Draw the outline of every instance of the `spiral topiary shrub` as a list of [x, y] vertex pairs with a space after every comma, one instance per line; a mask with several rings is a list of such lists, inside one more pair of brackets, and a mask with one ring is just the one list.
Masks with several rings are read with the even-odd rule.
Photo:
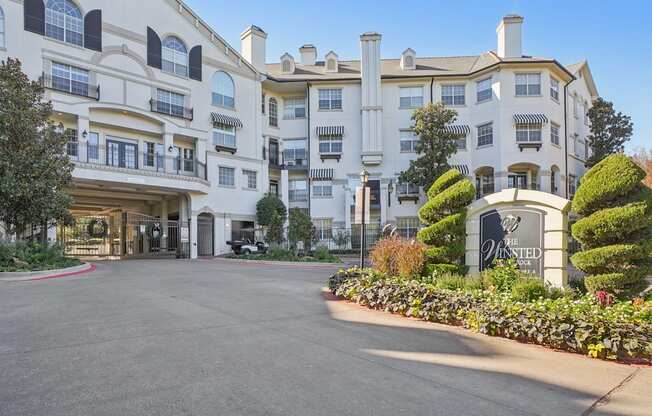
[[592, 292], [604, 291], [619, 297], [629, 297], [639, 292], [645, 285], [645, 278], [650, 269], [650, 260], [652, 244], [652, 191], [641, 182], [647, 174], [625, 155], [614, 155], [605, 159], [589, 170], [582, 180], [573, 201], [573, 211], [585, 217], [576, 222], [572, 228], [572, 234], [582, 245], [583, 250], [572, 256], [571, 261], [579, 269], [589, 274], [584, 282], [588, 290]]
[[426, 225], [417, 235], [418, 240], [429, 246], [426, 252], [428, 263], [426, 270], [428, 274], [436, 273], [465, 273], [466, 269], [463, 264], [463, 260], [465, 249], [465, 236], [466, 207], [475, 199], [475, 187], [469, 180], [456, 169], [451, 169], [436, 180], [427, 192], [429, 199], [419, 211], [419, 218]]

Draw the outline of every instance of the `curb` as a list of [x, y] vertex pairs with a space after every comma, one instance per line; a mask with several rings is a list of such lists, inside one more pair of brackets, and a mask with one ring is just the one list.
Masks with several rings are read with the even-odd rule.
[[63, 269], [58, 269], [46, 271], [27, 272], [9, 273], [2, 273], [0, 276], [5, 275], [13, 275], [10, 277], [0, 277], [0, 282], [20, 282], [35, 281], [58, 278], [82, 274], [88, 272], [92, 272], [96, 270], [96, 265], [89, 263], [84, 263], [81, 265]]
[[202, 261], [215, 261], [227, 263], [240, 264], [282, 266], [290, 266], [313, 267], [335, 267], [340, 268], [344, 267], [344, 263], [334, 263], [312, 262], [295, 262], [281, 261], [259, 260], [233, 259], [220, 257], [200, 259], [198, 260]]

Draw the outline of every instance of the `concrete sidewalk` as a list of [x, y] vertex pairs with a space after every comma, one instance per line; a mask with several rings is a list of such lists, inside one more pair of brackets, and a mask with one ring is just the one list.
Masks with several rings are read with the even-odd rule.
[[649, 415], [652, 408], [652, 369], [621, 365], [476, 334], [462, 329], [403, 318], [325, 297], [322, 289], [329, 275], [338, 268], [250, 264], [215, 261], [136, 260], [99, 263], [95, 273], [35, 282], [0, 283], [0, 415], [273, 415], [517, 415]]

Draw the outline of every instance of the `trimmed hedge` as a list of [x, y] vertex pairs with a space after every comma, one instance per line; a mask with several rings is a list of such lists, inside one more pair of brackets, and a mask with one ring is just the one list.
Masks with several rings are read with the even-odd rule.
[[625, 155], [612, 155], [599, 163], [589, 170], [582, 180], [573, 201], [573, 209], [578, 213], [587, 216], [572, 226], [572, 234], [582, 245], [583, 251], [572, 256], [571, 261], [577, 268], [589, 274], [585, 280], [585, 286], [591, 292], [603, 291], [622, 298], [634, 296], [646, 286], [644, 278], [649, 271], [652, 242], [652, 191], [644, 186], [641, 181], [645, 176], [645, 172]]
[[418, 232], [417, 240], [429, 246], [427, 253], [429, 263], [426, 268], [427, 273], [460, 273], [466, 270], [462, 263], [464, 254], [465, 236], [466, 206], [472, 202], [475, 196], [475, 189], [472, 183], [456, 169], [451, 169], [436, 180], [428, 191], [429, 199], [419, 211], [419, 218], [427, 226]]
[[[329, 279], [329, 289], [336, 295], [371, 308], [418, 318], [433, 322], [462, 326], [487, 335], [498, 336], [588, 355], [593, 357], [634, 362], [652, 363], [652, 301], [620, 302], [608, 307], [603, 307], [594, 295], [586, 295], [579, 299], [560, 297], [556, 299], [539, 299], [533, 302], [517, 302], [512, 294], [475, 290], [453, 290], [439, 289], [432, 285], [416, 281], [384, 277], [371, 271], [362, 272], [358, 269], [339, 272]], [[517, 290], [517, 296], [531, 297], [534, 290], [523, 287]], [[452, 279], [441, 284], [455, 286], [463, 283], [459, 280]]]
[[582, 215], [587, 215], [609, 206], [611, 202], [627, 196], [633, 190], [639, 186], [647, 174], [627, 156], [620, 154], [616, 154], [604, 159], [588, 171], [582, 179], [573, 200], [572, 207], [573, 211]]

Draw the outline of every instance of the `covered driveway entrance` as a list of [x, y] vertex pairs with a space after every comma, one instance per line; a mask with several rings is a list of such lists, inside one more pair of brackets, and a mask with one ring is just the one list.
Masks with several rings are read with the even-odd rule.
[[143, 186], [115, 185], [107, 183], [89, 182], [75, 180], [75, 187], [71, 192], [75, 202], [71, 210], [75, 221], [71, 224], [59, 226], [57, 238], [69, 255], [111, 258], [149, 258], [154, 257], [177, 258], [189, 258], [191, 254], [191, 231], [189, 215], [189, 196], [177, 191]]

